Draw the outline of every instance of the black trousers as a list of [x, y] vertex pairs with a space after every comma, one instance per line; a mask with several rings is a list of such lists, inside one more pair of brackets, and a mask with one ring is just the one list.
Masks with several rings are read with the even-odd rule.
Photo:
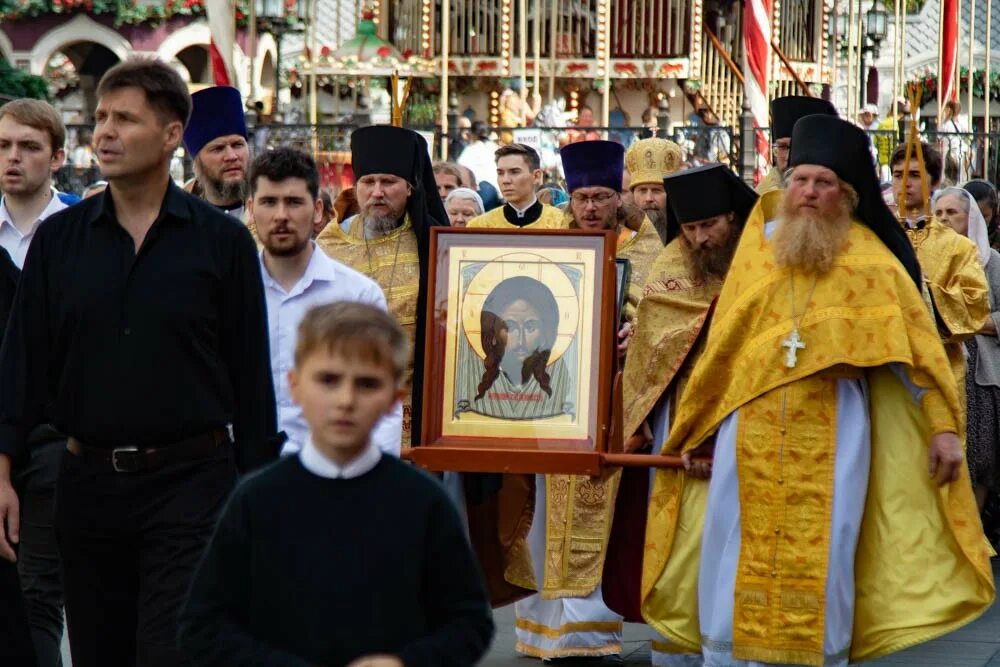
[[23, 603], [17, 567], [14, 563], [0, 558], [0, 665], [14, 667], [36, 667], [38, 664], [31, 638], [31, 634]]
[[27, 617], [39, 667], [57, 667], [61, 665], [61, 645], [63, 630], [63, 592], [54, 524], [54, 496], [61, 459], [66, 447], [66, 440], [55, 440], [31, 447], [29, 459], [17, 470], [16, 481], [21, 503], [21, 525], [18, 567]]
[[169, 465], [152, 472], [116, 473], [107, 465], [93, 464], [67, 452], [62, 461], [56, 494], [56, 527], [62, 563], [70, 647], [74, 667], [178, 667], [186, 664], [176, 647], [178, 615], [192, 576], [223, 504], [236, 483], [237, 473], [231, 447], [222, 447], [211, 459]]

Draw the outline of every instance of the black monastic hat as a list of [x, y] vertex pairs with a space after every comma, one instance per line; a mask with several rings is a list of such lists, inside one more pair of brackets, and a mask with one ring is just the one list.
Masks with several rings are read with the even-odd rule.
[[771, 103], [771, 140], [791, 137], [795, 123], [801, 118], [810, 115], [820, 114], [838, 117], [836, 109], [829, 101], [817, 97], [799, 96], [787, 96], [774, 99]]
[[711, 164], [671, 174], [663, 179], [667, 197], [667, 239], [668, 243], [680, 234], [682, 224], [707, 219], [731, 212], [735, 213], [736, 223], [742, 228], [759, 195], [726, 166], [721, 164]]
[[384, 125], [357, 128], [351, 136], [352, 166], [356, 180], [367, 174], [383, 173], [395, 175], [406, 180], [413, 188], [407, 204], [407, 210], [417, 242], [420, 270], [416, 317], [416, 329], [414, 347], [414, 364], [412, 384], [412, 444], [418, 446], [421, 435], [421, 404], [424, 361], [423, 357], [427, 294], [427, 268], [428, 264], [430, 227], [447, 225], [447, 215], [437, 189], [427, 144], [422, 135], [407, 129]]
[[871, 229], [894, 255], [898, 258], [919, 288], [921, 284], [921, 273], [914, 250], [900, 224], [884, 202], [872, 159], [868, 135], [863, 130], [844, 120], [827, 115], [811, 115], [803, 118], [795, 124], [788, 166], [817, 165], [830, 169], [843, 181], [851, 185], [859, 196], [859, 203], [855, 213], [861, 221]]

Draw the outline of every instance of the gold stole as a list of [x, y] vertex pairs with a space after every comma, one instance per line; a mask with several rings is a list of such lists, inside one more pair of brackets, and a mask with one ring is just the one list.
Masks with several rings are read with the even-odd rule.
[[630, 279], [624, 311], [625, 319], [630, 322], [634, 319], [638, 305], [641, 300], [648, 273], [654, 262], [664, 247], [659, 235], [652, 223], [644, 216], [637, 232], [618, 246], [617, 257], [628, 259], [630, 263]]
[[[748, 221], [720, 297], [705, 347], [685, 391], [663, 453], [687, 452], [702, 443], [728, 415], [738, 409], [737, 460], [740, 487], [742, 544], [734, 606], [734, 658], [822, 665], [824, 597], [836, 410], [835, 382], [839, 369], [865, 373], [870, 389], [872, 467], [856, 562], [856, 618], [851, 660], [871, 659], [948, 632], [980, 615], [994, 599], [994, 588], [988, 554], [966, 469], [958, 482], [937, 489], [926, 474], [928, 434], [956, 430], [961, 412], [954, 380], [928, 310], [901, 265], [867, 227], [854, 223], [846, 250], [819, 281], [799, 328], [808, 346], [793, 369], [785, 368], [781, 343], [792, 328], [788, 270], [776, 266], [763, 229], [782, 194], [764, 195]], [[707, 484], [671, 469], [657, 471], [650, 500], [643, 574], [643, 614], [649, 624], [680, 647], [697, 652], [701, 642], [697, 606], [697, 581]], [[764, 567], [776, 541], [768, 511], [773, 504], [795, 513], [795, 549], [773, 569]], [[789, 491], [773, 478], [774, 445], [784, 421], [794, 425], [795, 454], [786, 459]], [[926, 389], [920, 409], [886, 365], [902, 363], [915, 384]], [[785, 390], [794, 409], [782, 421], [779, 402]], [[798, 500], [783, 496], [792, 489], [802, 496]], [[778, 500], [760, 502], [763, 493]]]
[[522, 227], [513, 224], [507, 221], [504, 212], [504, 206], [497, 207], [488, 212], [474, 218], [468, 221], [467, 227], [474, 228], [519, 229], [559, 229], [565, 227], [562, 212], [557, 208], [543, 204], [541, 214], [538, 220]]
[[[380, 285], [385, 295], [389, 312], [397, 319], [413, 344], [416, 332], [416, 307], [419, 285], [419, 260], [416, 240], [408, 215], [400, 227], [388, 234], [376, 239], [364, 240], [363, 222], [360, 215], [353, 217], [348, 234], [343, 233], [339, 224], [332, 222], [324, 229], [316, 240], [319, 247], [330, 257], [345, 264], [371, 278]], [[411, 440], [411, 396], [406, 396], [404, 406], [402, 445], [409, 448]], [[407, 371], [407, 378], [412, 372], [412, 362]]]
[[694, 278], [689, 268], [682, 239], [677, 238], [666, 246], [651, 265], [645, 280], [635, 318], [636, 332], [630, 344], [623, 372], [623, 434], [627, 437], [637, 432], [659, 399], [673, 381], [689, 356], [707, 320], [709, 308], [721, 289], [722, 281], [717, 278], [702, 282]]

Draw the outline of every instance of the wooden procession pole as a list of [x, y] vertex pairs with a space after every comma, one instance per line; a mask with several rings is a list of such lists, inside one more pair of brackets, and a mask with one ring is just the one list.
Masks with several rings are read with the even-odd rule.
[[944, 53], [943, 49], [944, 25], [944, 3], [940, 1], [939, 5], [938, 46], [939, 50], [938, 57], [938, 65], [937, 70], [938, 74], [937, 97], [937, 124], [940, 126], [944, 103], [941, 82], [944, 77], [943, 66], [943, 59]]
[[598, 29], [601, 33], [600, 39], [604, 49], [598, 53], [598, 57], [602, 59], [603, 80], [602, 101], [602, 126], [607, 128], [609, 124], [610, 108], [610, 52], [611, 48], [610, 41], [610, 0], [598, 0]]
[[439, 106], [441, 133], [441, 148], [440, 153], [442, 161], [448, 161], [449, 135], [450, 128], [448, 124], [449, 98], [450, 40], [451, 27], [450, 22], [450, 0], [442, 0], [441, 7], [441, 71], [440, 102]]
[[309, 4], [308, 14], [309, 26], [310, 79], [309, 83], [310, 105], [310, 118], [312, 142], [312, 156], [318, 160], [319, 145], [318, 128], [318, 90], [316, 68], [317, 70], [317, 34], [316, 30], [317, 6], [318, 0], [312, 0]]
[[[249, 4], [248, 33], [248, 46], [250, 66], [249, 81], [249, 93], [248, 98], [251, 103], [255, 102], [256, 94], [256, 62], [257, 40], [256, 17], [256, 0], [252, 0]], [[260, 122], [259, 117], [256, 122]]]
[[893, 67], [892, 100], [890, 109], [890, 113], [893, 120], [893, 127], [898, 127], [898, 122], [897, 105], [896, 100], [900, 97], [902, 88], [902, 59], [903, 55], [901, 50], [902, 32], [902, 14], [901, 9], [903, 0], [895, 0], [894, 13], [893, 58]]
[[856, 95], [857, 81], [856, 73], [857, 67], [856, 40], [857, 4], [858, 0], [849, 0], [849, 5], [847, 26], [848, 52], [846, 77], [847, 85], [847, 112], [848, 118], [852, 119], [856, 117], [856, 104], [855, 99]]
[[840, 5], [840, 0], [833, 0], [832, 17], [833, 18], [832, 51], [833, 55], [831, 69], [831, 90], [834, 92], [831, 94], [834, 104], [836, 101], [836, 93], [839, 70], [838, 64], [840, 59], [839, 56], [840, 39], [838, 27], [838, 21]]

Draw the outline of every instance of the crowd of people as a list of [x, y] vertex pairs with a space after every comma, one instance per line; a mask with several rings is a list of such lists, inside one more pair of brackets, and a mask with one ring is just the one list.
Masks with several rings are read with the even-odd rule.
[[[943, 188], [941, 153], [918, 139], [890, 151], [891, 187], [881, 187], [868, 135], [818, 98], [778, 97], [771, 107], [774, 167], [754, 191], [723, 162], [690, 167], [681, 145], [655, 136], [624, 145], [594, 135], [560, 148], [563, 182], [547, 181], [538, 151], [514, 141], [434, 164], [421, 134], [393, 126], [364, 126], [350, 135], [354, 186], [330, 197], [313, 157], [288, 146], [251, 152], [239, 90], [214, 86], [191, 95], [174, 69], [159, 60], [131, 59], [111, 68], [98, 84], [92, 147], [105, 186], [82, 200], [55, 190], [52, 176], [66, 161], [66, 128], [45, 102], [17, 99], [0, 108], [0, 319], [6, 324], [0, 359], [0, 664], [58, 666], [65, 619], [74, 667], [210, 665], [461, 666], [479, 662], [495, 634], [491, 608], [514, 603], [518, 652], [562, 664], [621, 664], [623, 622], [648, 624], [654, 665], [848, 665], [940, 636], [979, 617], [995, 600], [991, 554], [980, 516], [997, 491], [1000, 393], [997, 192], [984, 180]], [[420, 445], [424, 383], [442, 361], [425, 357], [431, 227], [507, 230], [603, 230], [631, 271], [616, 337], [624, 434], [629, 452], [649, 457], [650, 468], [607, 469], [597, 475], [428, 474], [405, 462], [406, 449]], [[553, 329], [521, 280], [482, 308], [482, 345], [488, 352], [475, 397], [528, 419], [545, 419], [546, 395], [566, 379], [550, 361]], [[195, 179], [181, 189], [171, 179], [171, 162], [181, 144], [193, 156]]]

